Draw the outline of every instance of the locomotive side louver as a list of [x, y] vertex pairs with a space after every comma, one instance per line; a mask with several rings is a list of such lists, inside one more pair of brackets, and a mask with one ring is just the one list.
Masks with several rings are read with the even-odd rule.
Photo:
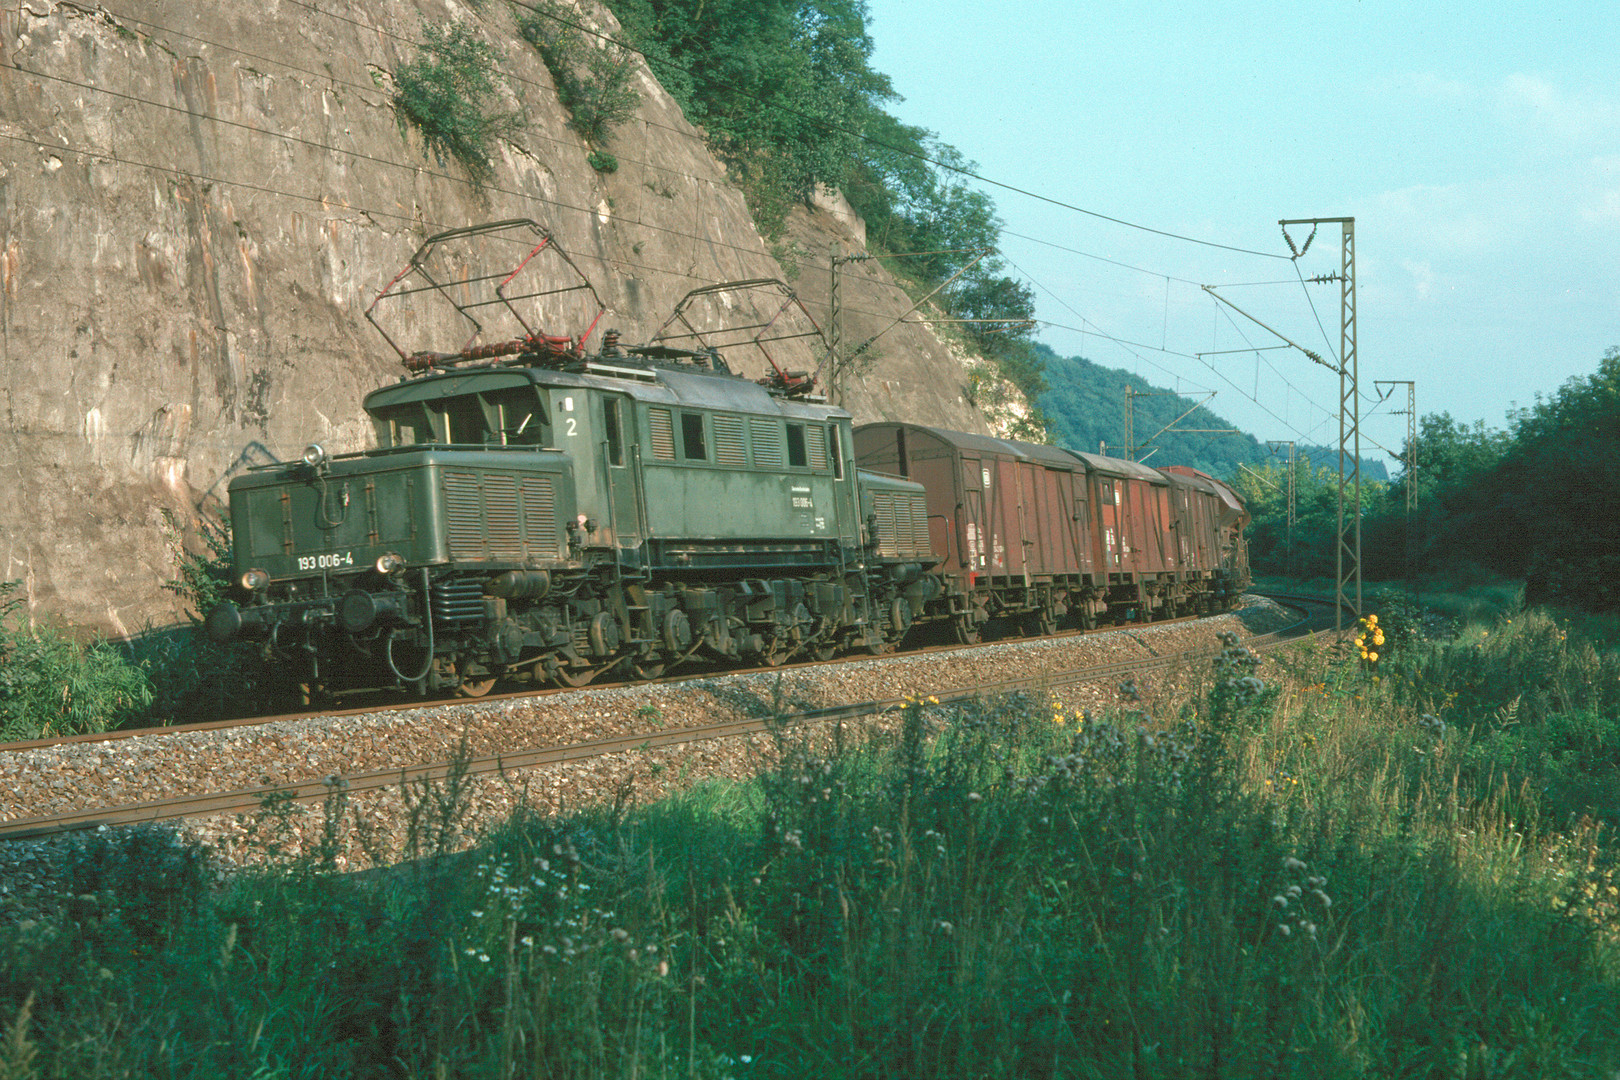
[[506, 474], [486, 474], [466, 472], [446, 472], [442, 478], [448, 543], [451, 557], [459, 561], [522, 561], [528, 559], [561, 557], [554, 486], [551, 477], [516, 477]]
[[743, 442], [743, 421], [742, 417], [720, 414], [715, 414], [713, 418], [715, 459], [717, 464], [729, 466], [742, 467], [747, 465]]
[[750, 432], [753, 449], [753, 458], [755, 467], [776, 469], [781, 468], [783, 460], [782, 429], [779, 422], [768, 418], [752, 417], [750, 421]]
[[909, 529], [905, 538], [911, 547], [908, 554], [921, 555], [930, 552], [930, 542], [926, 499], [925, 495], [915, 494], [907, 497], [909, 512]]
[[649, 433], [654, 456], [657, 460], [674, 460], [675, 456], [672, 413], [667, 408], [649, 407], [648, 412]]
[[894, 494], [887, 492], [874, 492], [873, 497], [873, 511], [876, 519], [878, 539], [877, 551], [880, 556], [898, 557], [899, 553], [899, 540], [896, 528], [896, 510]]

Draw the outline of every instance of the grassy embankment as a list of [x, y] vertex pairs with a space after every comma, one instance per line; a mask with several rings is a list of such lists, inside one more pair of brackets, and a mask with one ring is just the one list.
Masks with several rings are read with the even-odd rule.
[[1387, 612], [1377, 667], [1307, 648], [1256, 668], [1243, 650], [1143, 689], [1107, 715], [1081, 719], [1038, 697], [961, 710], [914, 704], [898, 736], [812, 748], [783, 737], [783, 760], [750, 785], [710, 785], [646, 808], [503, 823], [464, 855], [445, 855], [458, 807], [455, 784], [418, 799], [423, 858], [388, 878], [347, 879], [310, 860], [207, 890], [201, 857], [154, 838], [94, 842], [74, 869], [76, 898], [60, 916], [0, 928], [0, 1077], [221, 1076], [691, 1077], [1248, 1076], [1612, 1077], [1620, 1061], [1620, 906], [1615, 878], [1620, 661], [1544, 613], [1513, 611], [1428, 641], [1408, 613]]

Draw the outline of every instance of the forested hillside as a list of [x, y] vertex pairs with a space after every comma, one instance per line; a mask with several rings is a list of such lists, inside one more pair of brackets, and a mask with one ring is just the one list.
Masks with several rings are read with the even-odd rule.
[[[821, 184], [841, 190], [865, 223], [867, 248], [920, 296], [938, 288], [933, 304], [959, 323], [963, 342], [1032, 400], [1044, 389], [1041, 358], [1033, 338], [1034, 297], [1030, 287], [1012, 278], [994, 252], [1002, 229], [992, 200], [964, 180], [974, 165], [932, 131], [900, 122], [885, 108], [898, 99], [887, 76], [871, 68], [866, 5], [860, 0], [606, 0], [623, 29], [623, 42], [637, 50], [731, 170], [766, 238], [780, 239], [789, 209], [808, 200]], [[557, 26], [568, 22], [570, 9], [550, 0], [532, 6]], [[866, 351], [855, 341], [851, 363], [858, 372]]]
[[1125, 416], [1127, 387], [1139, 394], [1133, 401], [1133, 440], [1139, 448], [1136, 458], [1155, 465], [1187, 465], [1217, 476], [1229, 477], [1244, 463], [1256, 468], [1273, 457], [1269, 448], [1247, 433], [1213, 434], [1212, 429], [1229, 429], [1234, 426], [1193, 399], [1184, 398], [1126, 371], [1104, 367], [1082, 357], [1060, 357], [1044, 344], [1036, 347], [1044, 362], [1047, 390], [1037, 399], [1055, 443], [1073, 449], [1097, 454], [1103, 442], [1109, 455], [1125, 456]]
[[[1611, 347], [1590, 376], [1570, 380], [1558, 392], [1510, 414], [1506, 430], [1459, 422], [1445, 412], [1422, 417], [1416, 442], [1415, 509], [1407, 515], [1405, 475], [1365, 491], [1362, 571], [1368, 579], [1394, 579], [1406, 574], [1442, 574], [1470, 566], [1525, 582], [1528, 601], [1565, 603], [1597, 610], [1620, 610], [1620, 420], [1620, 347]], [[1287, 559], [1285, 512], [1279, 490], [1286, 478], [1279, 464], [1260, 466], [1263, 479], [1245, 476], [1238, 480], [1256, 517], [1250, 551], [1261, 571], [1281, 572], [1287, 567], [1304, 576], [1332, 573], [1334, 533], [1334, 491], [1328, 471], [1302, 462], [1296, 479], [1299, 516], [1293, 531], [1293, 559]]]
[[[1224, 479], [1236, 476], [1242, 466], [1259, 469], [1277, 465], [1277, 454], [1266, 444], [1241, 431], [1221, 433], [1235, 426], [1213, 411], [1198, 404], [1198, 397], [1181, 396], [1122, 369], [1107, 368], [1082, 357], [1061, 357], [1042, 343], [1033, 349], [1042, 366], [1047, 389], [1038, 396], [1038, 405], [1055, 444], [1095, 454], [1105, 442], [1107, 455], [1125, 456], [1126, 388], [1139, 395], [1133, 401], [1133, 440], [1139, 448], [1136, 458], [1154, 465], [1187, 465]], [[1337, 449], [1298, 443], [1295, 457], [1337, 469]], [[1363, 480], [1382, 481], [1389, 477], [1383, 462], [1363, 459]]]

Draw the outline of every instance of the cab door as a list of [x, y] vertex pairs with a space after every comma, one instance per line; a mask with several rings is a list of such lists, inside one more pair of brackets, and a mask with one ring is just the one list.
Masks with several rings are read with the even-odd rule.
[[644, 537], [644, 500], [633, 404], [627, 396], [614, 393], [598, 394], [597, 430], [601, 433], [599, 459], [607, 490], [607, 498], [616, 545], [621, 551], [641, 549]]

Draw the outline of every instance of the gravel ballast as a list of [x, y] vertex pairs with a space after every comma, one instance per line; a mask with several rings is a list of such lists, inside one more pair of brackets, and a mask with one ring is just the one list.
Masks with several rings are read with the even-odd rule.
[[[1288, 612], [1262, 598], [1246, 597], [1244, 607], [1230, 615], [1186, 623], [1128, 628], [1077, 637], [1009, 641], [954, 651], [858, 659], [785, 671], [729, 674], [678, 683], [592, 689], [541, 697], [434, 703], [404, 710], [280, 721], [267, 724], [0, 752], [0, 820], [325, 779], [339, 793], [344, 776], [563, 745], [735, 718], [759, 717], [1017, 679], [1042, 679], [1069, 670], [1192, 651], [1215, 651], [1222, 630], [1249, 637], [1294, 621]], [[775, 744], [769, 735], [752, 735], [661, 747], [463, 780], [459, 792], [468, 833], [502, 820], [521, 804], [545, 814], [602, 801], [645, 800], [704, 778], [752, 776], [768, 758]], [[223, 867], [260, 861], [271, 855], [297, 859], [335, 831], [326, 818], [339, 815], [337, 868], [359, 868], [404, 857], [413, 803], [436, 796], [420, 786], [398, 786], [314, 804], [283, 805], [273, 811], [190, 820], [174, 827], [182, 838], [208, 844]], [[0, 841], [0, 899], [32, 892], [49, 883], [58, 854], [74, 842], [71, 836], [37, 841]], [[1105, 708], [1122, 700], [1118, 685], [1093, 683], [1064, 687], [1058, 694], [1070, 710]]]

